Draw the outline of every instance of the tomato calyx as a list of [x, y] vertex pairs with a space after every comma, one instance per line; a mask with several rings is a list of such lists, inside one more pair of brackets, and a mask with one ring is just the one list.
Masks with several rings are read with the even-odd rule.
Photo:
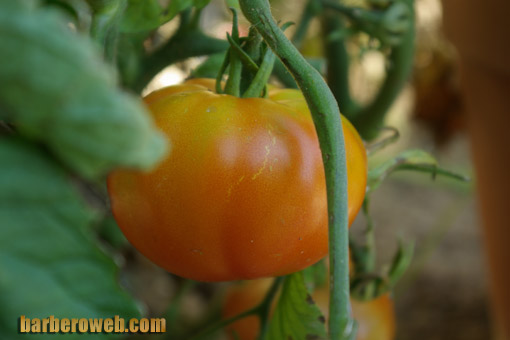
[[[216, 92], [222, 94], [229, 94], [238, 97], [246, 98], [259, 97], [267, 97], [267, 82], [272, 72], [276, 56], [266, 43], [264, 43], [261, 36], [255, 28], [251, 27], [247, 37], [239, 37], [238, 16], [235, 9], [231, 9], [233, 14], [233, 19], [232, 34], [226, 34], [230, 47], [227, 51], [225, 58], [216, 78]], [[222, 80], [228, 67], [228, 78], [225, 85], [222, 89]]]

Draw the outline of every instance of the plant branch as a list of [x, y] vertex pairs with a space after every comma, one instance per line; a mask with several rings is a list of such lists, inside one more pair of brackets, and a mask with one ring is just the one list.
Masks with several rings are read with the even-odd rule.
[[174, 36], [167, 41], [162, 47], [153, 53], [143, 58], [141, 62], [141, 70], [138, 77], [132, 87], [136, 92], [140, 92], [156, 74], [166, 67], [170, 65], [188, 58], [218, 53], [227, 50], [229, 46], [227, 41], [207, 36], [198, 29], [179, 29]]
[[286, 277], [282, 276], [280, 277], [276, 277], [264, 299], [258, 307], [257, 305], [257, 313], [259, 317], [261, 325], [260, 328], [258, 340], [263, 340], [267, 331], [269, 323], [268, 322], [272, 306], [272, 302], [276, 295], [281, 285], [284, 281]]

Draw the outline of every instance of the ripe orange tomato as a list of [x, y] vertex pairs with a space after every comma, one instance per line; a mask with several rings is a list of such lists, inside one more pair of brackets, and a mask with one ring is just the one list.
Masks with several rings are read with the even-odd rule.
[[[351, 299], [352, 310], [354, 319], [358, 322], [358, 328], [356, 340], [392, 340], [395, 336], [395, 318], [393, 301], [387, 293], [373, 300], [363, 302]], [[228, 319], [258, 305], [263, 299], [272, 283], [272, 279], [260, 279], [256, 280], [246, 281], [229, 287], [226, 294], [222, 312], [224, 318]], [[248, 316], [229, 325], [225, 328], [230, 339], [249, 340], [253, 340], [257, 339], [259, 332], [260, 322], [257, 316]], [[320, 287], [312, 295], [315, 302], [325, 317], [328, 318], [329, 290], [325, 287]], [[277, 299], [274, 299], [273, 308], [276, 306]], [[236, 333], [238, 338], [233, 337]]]
[[[256, 278], [288, 274], [302, 269], [316, 262], [327, 254], [328, 225], [325, 181], [322, 160], [314, 125], [301, 93], [295, 90], [271, 90], [268, 98], [239, 98], [212, 92], [214, 81], [201, 79], [162, 89], [152, 93], [145, 100], [157, 125], [169, 138], [173, 147], [171, 154], [154, 170], [148, 173], [131, 170], [117, 170], [108, 177], [108, 187], [113, 213], [120, 227], [130, 242], [145, 256], [170, 272], [187, 278], [204, 281], [221, 281]], [[364, 199], [367, 172], [366, 153], [362, 142], [354, 128], [344, 119], [348, 171], [349, 221], [353, 220]]]

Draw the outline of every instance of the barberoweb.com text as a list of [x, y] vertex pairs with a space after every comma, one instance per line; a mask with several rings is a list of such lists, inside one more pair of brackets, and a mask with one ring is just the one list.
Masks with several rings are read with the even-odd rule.
[[127, 320], [118, 316], [111, 318], [55, 318], [53, 315], [46, 318], [28, 318], [23, 315], [19, 318], [19, 332], [22, 333], [111, 333], [162, 333], [166, 332], [166, 320], [163, 318], [146, 318], [138, 319], [134, 318]]

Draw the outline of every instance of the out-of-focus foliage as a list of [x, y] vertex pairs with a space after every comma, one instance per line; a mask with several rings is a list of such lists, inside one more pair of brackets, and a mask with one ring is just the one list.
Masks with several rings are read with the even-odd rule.
[[32, 1], [2, 1], [0, 11], [0, 59], [6, 61], [0, 64], [0, 117], [16, 125], [17, 130], [26, 137], [42, 141], [64, 162], [80, 173], [88, 177], [104, 174], [108, 169], [118, 165], [149, 167], [160, 159], [166, 150], [164, 137], [156, 132], [151, 120], [139, 100], [118, 90], [114, 71], [102, 61], [92, 43], [72, 32], [56, 12], [37, 8]]

